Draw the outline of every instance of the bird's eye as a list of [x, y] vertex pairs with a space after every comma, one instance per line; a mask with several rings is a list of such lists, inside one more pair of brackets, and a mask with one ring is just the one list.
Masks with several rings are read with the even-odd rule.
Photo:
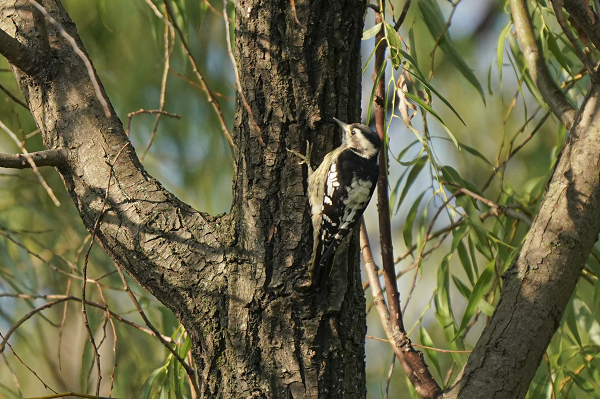
[[353, 136], [357, 133], [356, 129], [352, 129], [351, 131], [351, 135]]

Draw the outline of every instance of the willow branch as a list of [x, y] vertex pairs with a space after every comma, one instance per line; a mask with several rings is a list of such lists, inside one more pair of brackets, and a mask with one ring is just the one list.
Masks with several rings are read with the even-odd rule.
[[377, 271], [377, 267], [373, 260], [365, 225], [363, 220], [361, 225], [360, 234], [360, 241], [361, 253], [365, 264], [365, 268], [372, 288], [373, 299], [387, 337], [401, 365], [418, 394], [424, 398], [437, 398], [441, 393], [441, 389], [430, 373], [426, 365], [420, 352], [416, 351], [406, 333], [393, 324], [387, 307], [384, 298]]
[[[376, 130], [381, 140], [381, 148], [379, 156], [379, 175], [377, 185], [377, 203], [379, 219], [380, 242], [385, 285], [387, 290], [387, 298], [391, 322], [398, 327], [401, 331], [405, 331], [400, 310], [399, 297], [395, 272], [389, 205], [388, 180], [387, 141], [385, 135], [385, 76], [382, 75], [377, 86], [375, 96], [375, 118]], [[375, 56], [374, 75], [374, 80], [384, 61], [387, 46], [383, 24], [376, 36], [377, 47]], [[380, 24], [383, 20], [382, 13], [377, 13], [375, 22]]]
[[529, 73], [547, 104], [558, 119], [569, 129], [573, 126], [576, 111], [562, 91], [558, 88], [550, 74], [534, 34], [531, 18], [525, 0], [509, 0], [512, 18], [515, 26], [516, 34], [520, 43], [526, 65]]

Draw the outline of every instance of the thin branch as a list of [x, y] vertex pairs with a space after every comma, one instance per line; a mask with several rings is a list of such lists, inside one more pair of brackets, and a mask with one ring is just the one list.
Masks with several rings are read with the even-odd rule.
[[71, 46], [74, 51], [80, 58], [83, 62], [86, 68], [97, 98], [103, 107], [104, 113], [107, 118], [111, 116], [110, 108], [103, 94], [91, 63], [89, 59], [84, 52], [80, 49], [75, 40], [69, 33], [67, 33], [63, 26], [57, 21], [39, 4], [34, 0], [28, 0], [28, 2], [41, 12], [44, 16], [59, 32]]
[[36, 53], [34, 52], [4, 31], [0, 29], [0, 53], [13, 65], [25, 73], [30, 76], [35, 75], [39, 70], [42, 64], [38, 58]]
[[[12, 347], [7, 341], [5, 345], [9, 347], [13, 354], [21, 363], [22, 364], [43, 384], [46, 389], [48, 389], [53, 392], [56, 393], [56, 391], [47, 385], [32, 368], [25, 363], [17, 354]], [[5, 343], [5, 338], [0, 332], [0, 337], [3, 341], [1, 342]], [[4, 343], [1, 347], [3, 348], [4, 347]]]
[[[431, 350], [443, 353], [470, 353], [473, 351], [467, 350], [463, 351], [449, 350], [436, 348], [417, 344], [411, 344], [415, 347], [417, 347]], [[371, 339], [382, 342], [389, 343], [391, 342], [387, 339], [385, 339], [373, 336], [367, 334], [365, 337]]]
[[[82, 298], [71, 295], [37, 295], [15, 294], [8, 294], [4, 293], [0, 294], [0, 298], [5, 297], [31, 299], [53, 299], [55, 300], [32, 310], [20, 319], [9, 329], [0, 345], [0, 353], [3, 353], [6, 343], [14, 332], [25, 322], [36, 314], [55, 305], [68, 301], [83, 302]], [[122, 323], [135, 328], [149, 335], [156, 336], [156, 334], [151, 330], [129, 320], [125, 319], [117, 313], [110, 311], [108, 305], [86, 300], [86, 305], [100, 309], [110, 314], [110, 317]], [[169, 343], [174, 343], [171, 337], [163, 335], [160, 336]]]
[[127, 116], [126, 131], [126, 135], [129, 136], [130, 128], [132, 117], [137, 115], [144, 114], [159, 114], [177, 119], [181, 119], [181, 115], [159, 110], [150, 110], [140, 109], [140, 110], [132, 112], [130, 112]]
[[[166, 93], [168, 74], [170, 67], [170, 60], [171, 50], [169, 45], [170, 39], [169, 41], [171, 31], [173, 28], [169, 25], [165, 25], [164, 42], [164, 62], [163, 73], [161, 81], [161, 88], [159, 102], [159, 111], [163, 111], [165, 106]], [[162, 114], [158, 113], [156, 117], [149, 141], [147, 145], [140, 158], [140, 160], [142, 163], [153, 142], [157, 131], [160, 120]], [[173, 36], [173, 42], [175, 39]]]
[[196, 60], [193, 55], [190, 48], [185, 40], [185, 36], [180, 27], [176, 24], [174, 15], [170, 6], [166, 0], [163, 0], [167, 14], [171, 20], [181, 40], [182, 44], [191, 63], [193, 71], [201, 85], [202, 90], [206, 93], [208, 101], [213, 107], [220, 121], [225, 136], [231, 147], [232, 151], [236, 148], [222, 112], [218, 101], [208, 86], [202, 74], [200, 72]]
[[[394, 326], [398, 327], [400, 331], [405, 331], [399, 304], [400, 298], [395, 277], [395, 268], [393, 260], [393, 251], [388, 191], [388, 163], [387, 158], [388, 154], [387, 141], [385, 135], [385, 92], [385, 76], [382, 75], [376, 88], [375, 97], [375, 119], [376, 129], [381, 141], [381, 147], [379, 157], [379, 175], [377, 185], [377, 202], [379, 221], [380, 242], [385, 285], [387, 290], [387, 296], [390, 318]], [[373, 80], [376, 81], [376, 76], [385, 60], [386, 44], [383, 24], [376, 36], [376, 43], [380, 43], [376, 50]], [[383, 15], [377, 12], [375, 24], [383, 22]]]
[[[489, 186], [498, 171], [502, 168], [512, 159], [514, 155], [526, 145], [542, 127], [552, 112], [548, 111], [542, 117], [538, 123], [532, 131], [518, 146], [513, 149], [507, 157], [501, 164], [494, 168], [494, 170], [481, 190], [482, 192], [486, 190]], [[524, 130], [525, 126], [524, 125], [520, 131]]]
[[10, 92], [6, 87], [1, 84], [0, 85], [0, 90], [1, 90], [9, 96], [12, 100], [26, 109], [29, 110], [29, 108], [27, 104], [26, 104]]
[[548, 68], [535, 37], [531, 20], [527, 6], [526, 0], [509, 0], [512, 18], [515, 26], [516, 34], [520, 43], [525, 62], [529, 73], [547, 104], [558, 119], [569, 129], [572, 127], [576, 115], [576, 111], [565, 95], [557, 86], [549, 72]]
[[84, 325], [88, 333], [89, 340], [93, 350], [95, 361], [96, 359], [97, 375], [96, 395], [99, 395], [102, 380], [100, 356], [98, 348], [90, 326], [86, 308], [87, 269], [89, 260], [89, 255], [94, 244], [97, 231], [101, 219], [104, 214], [111, 186], [111, 181], [114, 171], [114, 165], [125, 148], [129, 145], [129, 140], [121, 148], [110, 165], [110, 171], [105, 192], [105, 196], [102, 207], [96, 220], [94, 226], [91, 236], [91, 241], [84, 258], [84, 262], [82, 274], [83, 275], [82, 294], [82, 310]]
[[405, 2], [400, 16], [394, 26], [394, 30], [398, 31], [405, 19], [411, 4], [411, 0], [405, 0]]
[[[36, 166], [41, 167], [46, 166], [59, 167], [65, 164], [66, 160], [66, 153], [61, 149], [50, 149], [37, 152], [29, 153], [28, 155]], [[21, 169], [32, 168], [32, 166], [27, 158], [26, 154], [0, 154], [0, 167], [7, 168]]]
[[44, 188], [56, 206], [61, 206], [59, 201], [54, 194], [53, 191], [46, 182], [40, 173], [34, 161], [31, 156], [27, 151], [24, 146], [15, 134], [0, 120], [0, 126], [11, 138], [19, 147], [23, 153], [24, 156], [36, 175], [40, 183]]
[[363, 220], [361, 224], [360, 233], [360, 242], [361, 252], [365, 265], [365, 267], [372, 289], [373, 300], [379, 315], [387, 337], [403, 369], [419, 395], [424, 398], [437, 398], [441, 393], [441, 389], [430, 373], [426, 365], [420, 352], [416, 351], [413, 347], [411, 342], [404, 331], [399, 330], [397, 325], [393, 325], [384, 299], [379, 280], [376, 266], [373, 261], [365, 225]]

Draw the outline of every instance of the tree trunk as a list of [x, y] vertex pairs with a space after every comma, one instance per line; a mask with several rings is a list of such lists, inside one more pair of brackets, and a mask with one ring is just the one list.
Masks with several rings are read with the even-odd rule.
[[[351, 246], [347, 258], [335, 269], [332, 287], [317, 296], [302, 292], [313, 243], [305, 191], [307, 172], [286, 149], [305, 151], [307, 138], [313, 143], [314, 167], [338, 140], [332, 116], [354, 122], [360, 118], [360, 45], [365, 7], [364, 1], [296, 1], [294, 12], [288, 0], [236, 1], [236, 46], [241, 86], [252, 115], [243, 106], [244, 99], [238, 97], [234, 131], [236, 169], [232, 210], [228, 215], [212, 216], [199, 212], [178, 200], [145, 171], [123, 131], [123, 126], [109, 103], [110, 117], [105, 114], [88, 69], [59, 31], [25, 0], [0, 0], [0, 28], [11, 37], [0, 36], [0, 49], [18, 47], [15, 38], [30, 51], [28, 63], [4, 50], [47, 147], [62, 149], [67, 160], [58, 169], [86, 227], [115, 262], [177, 315], [193, 340], [193, 357], [198, 368], [201, 394], [208, 398], [314, 398], [318, 397], [353, 398], [365, 397], [364, 337], [366, 329], [364, 296], [361, 289], [356, 239]], [[39, 1], [56, 21], [84, 48], [71, 21], [58, 0]], [[100, 85], [101, 98], [107, 98]]]

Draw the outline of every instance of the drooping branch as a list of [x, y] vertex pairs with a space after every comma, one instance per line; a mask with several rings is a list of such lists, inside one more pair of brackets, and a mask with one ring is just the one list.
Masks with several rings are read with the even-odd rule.
[[[62, 166], [66, 161], [66, 152], [62, 149], [50, 149], [37, 152], [28, 153], [28, 155], [37, 167], [47, 166], [56, 167]], [[0, 154], [0, 167], [8, 168], [23, 169], [30, 168], [32, 167], [26, 155], [21, 153], [22, 154]]]
[[511, 13], [517, 35], [528, 71], [544, 99], [556, 117], [569, 129], [572, 127], [576, 111], [563, 92], [556, 85], [549, 71], [535, 37], [531, 20], [525, 0], [510, 0]]

